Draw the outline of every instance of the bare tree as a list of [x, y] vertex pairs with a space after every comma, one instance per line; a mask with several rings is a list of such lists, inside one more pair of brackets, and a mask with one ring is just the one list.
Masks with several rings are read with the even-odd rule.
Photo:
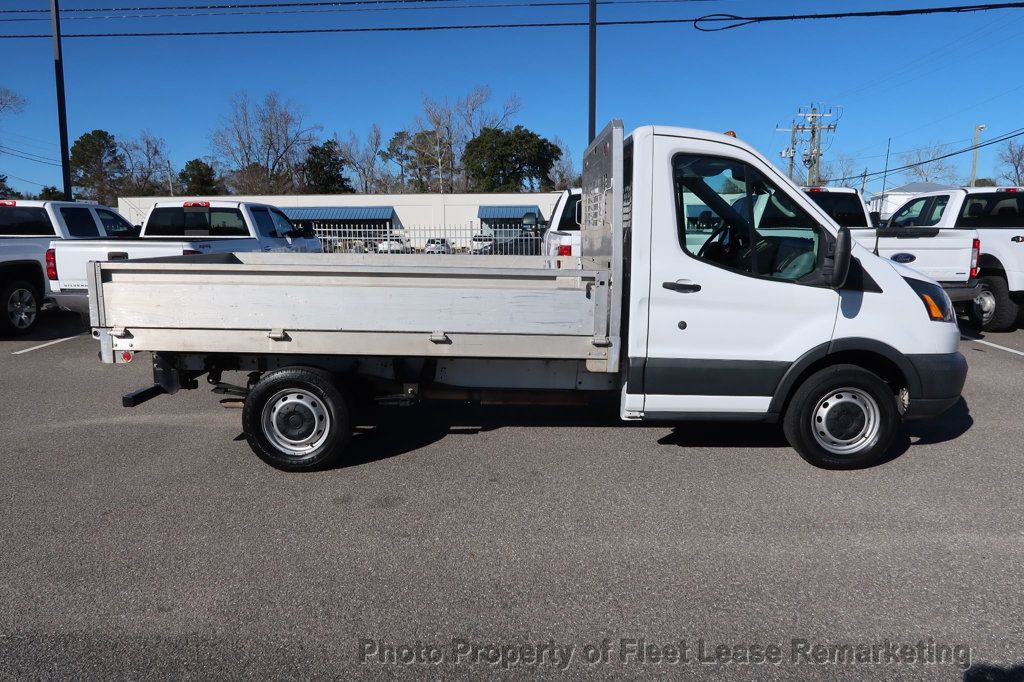
[[998, 156], [998, 160], [1005, 170], [1000, 177], [1015, 186], [1020, 186], [1024, 185], [1024, 144], [1019, 144], [1012, 140], [1008, 140], [1006, 145], [1000, 152]]
[[125, 164], [125, 173], [120, 190], [131, 196], [149, 196], [173, 192], [174, 177], [170, 169], [165, 140], [152, 135], [149, 131], [143, 130], [138, 139], [118, 144]]
[[350, 131], [348, 140], [344, 142], [339, 142], [345, 160], [356, 173], [358, 181], [358, 190], [364, 193], [377, 192], [381, 188], [383, 171], [381, 161], [382, 141], [381, 130], [377, 124], [373, 124], [368, 132], [365, 142], [361, 142], [355, 132]]
[[952, 184], [957, 182], [958, 176], [956, 169], [947, 159], [940, 159], [936, 158], [949, 153], [948, 145], [933, 142], [925, 146], [910, 151], [901, 155], [902, 163], [911, 166], [902, 172], [910, 180], [925, 182], [935, 182]]
[[231, 171], [228, 181], [231, 189], [238, 193], [253, 194], [287, 192], [294, 186], [297, 170], [303, 159], [308, 146], [314, 142], [321, 126], [305, 126], [302, 112], [297, 105], [282, 99], [278, 93], [272, 91], [266, 94], [261, 102], [253, 104], [245, 91], [234, 94], [230, 101], [230, 111], [220, 126], [211, 133], [211, 144], [214, 152]]
[[10, 113], [18, 113], [22, 112], [27, 104], [27, 100], [13, 91], [5, 87], [0, 87], [0, 115]]
[[820, 182], [821, 186], [830, 185], [845, 187], [858, 188], [860, 184], [860, 179], [855, 158], [843, 154], [837, 154], [832, 161], [822, 164], [820, 171]]
[[560, 150], [561, 155], [552, 168], [550, 175], [550, 179], [555, 190], [563, 190], [581, 186], [582, 178], [574, 163], [569, 146], [560, 137], [554, 137], [551, 142]]

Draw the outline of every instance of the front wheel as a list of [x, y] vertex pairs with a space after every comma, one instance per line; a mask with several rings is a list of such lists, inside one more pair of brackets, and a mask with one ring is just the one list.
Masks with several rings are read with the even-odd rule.
[[0, 298], [0, 304], [4, 307], [0, 321], [0, 332], [13, 336], [19, 336], [29, 333], [37, 325], [41, 304], [41, 298], [37, 289], [26, 281], [15, 281], [4, 286]]
[[1004, 331], [1013, 326], [1018, 316], [1018, 306], [1011, 298], [1007, 281], [1003, 277], [996, 275], [988, 275], [980, 278], [981, 290], [976, 298], [969, 304], [968, 311], [971, 322], [979, 329], [983, 331]]
[[292, 367], [269, 372], [259, 381], [246, 398], [243, 410], [243, 430], [250, 448], [265, 462], [278, 469], [288, 471], [305, 471], [321, 469], [335, 463], [343, 456], [351, 436], [351, 413], [348, 403], [335, 385], [332, 375], [316, 368]]
[[862, 468], [878, 463], [892, 447], [900, 422], [895, 396], [889, 386], [873, 373], [855, 365], [835, 365], [813, 374], [797, 389], [784, 416], [784, 432], [791, 446], [807, 461], [819, 467], [834, 469]]

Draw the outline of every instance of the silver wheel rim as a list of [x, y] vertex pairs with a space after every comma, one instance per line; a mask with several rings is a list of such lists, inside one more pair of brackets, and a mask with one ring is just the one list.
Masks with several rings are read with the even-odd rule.
[[873, 443], [879, 432], [881, 419], [878, 404], [872, 396], [862, 390], [848, 387], [831, 391], [820, 399], [811, 414], [811, 429], [818, 444], [829, 453], [841, 456], [855, 454]]
[[996, 300], [994, 295], [989, 289], [983, 289], [975, 298], [972, 303], [976, 316], [982, 323], [986, 323], [990, 322], [994, 315], [996, 307]]
[[301, 389], [292, 389], [276, 392], [263, 408], [261, 423], [263, 434], [274, 447], [288, 456], [301, 457], [308, 455], [324, 444], [329, 436], [331, 427], [330, 413], [321, 399], [309, 392]]
[[11, 292], [7, 304], [7, 314], [10, 321], [17, 329], [28, 329], [34, 322], [38, 314], [38, 308], [34, 294], [27, 289], [19, 288]]

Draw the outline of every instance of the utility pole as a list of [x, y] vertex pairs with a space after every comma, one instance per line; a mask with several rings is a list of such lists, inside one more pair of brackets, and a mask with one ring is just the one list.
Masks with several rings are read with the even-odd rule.
[[596, 47], [597, 33], [597, 0], [589, 0], [589, 95], [588, 118], [588, 144], [593, 141], [596, 135], [596, 71], [597, 51]]
[[173, 179], [173, 169], [171, 163], [169, 159], [166, 159], [166, 165], [167, 179], [170, 195], [170, 196], [174, 197]]
[[821, 113], [815, 105], [810, 105], [809, 111], [801, 109], [796, 116], [807, 119], [805, 123], [798, 123], [794, 120], [789, 129], [776, 128], [780, 131], [791, 132], [791, 142], [789, 147], [779, 154], [783, 157], [789, 159], [789, 176], [793, 180], [794, 168], [797, 147], [803, 144], [802, 134], [809, 134], [806, 151], [802, 154], [802, 160], [808, 171], [806, 182], [807, 186], [815, 186], [819, 184], [821, 179], [821, 162], [824, 134], [829, 133], [834, 133], [838, 127], [836, 121], [824, 125], [821, 119], [835, 116], [831, 108]]
[[788, 159], [788, 176], [790, 180], [794, 180], [794, 162], [796, 154], [797, 138], [797, 129], [796, 122], [792, 120], [790, 129], [784, 129], [777, 127], [775, 131], [786, 132], [790, 132], [791, 136], [790, 145], [785, 149], [780, 152], [780, 157]]
[[970, 181], [970, 186], [975, 186], [977, 173], [977, 169], [978, 147], [980, 139], [980, 133], [988, 127], [984, 124], [979, 124], [975, 126], [973, 144], [972, 163]]
[[62, 58], [62, 47], [59, 8], [59, 0], [51, 0], [51, 17], [53, 44], [56, 92], [58, 112], [62, 173], [64, 196], [66, 201], [73, 201], [72, 190], [65, 96], [64, 77]]
[[868, 173], [868, 169], [865, 168], [862, 175], [862, 180], [860, 190], [861, 196], [863, 197], [866, 187]]

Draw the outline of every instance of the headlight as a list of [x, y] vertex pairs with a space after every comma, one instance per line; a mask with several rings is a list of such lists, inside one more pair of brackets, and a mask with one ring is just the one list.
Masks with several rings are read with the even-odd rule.
[[903, 277], [918, 296], [924, 305], [929, 318], [934, 321], [955, 322], [954, 308], [948, 294], [938, 285], [912, 278]]

